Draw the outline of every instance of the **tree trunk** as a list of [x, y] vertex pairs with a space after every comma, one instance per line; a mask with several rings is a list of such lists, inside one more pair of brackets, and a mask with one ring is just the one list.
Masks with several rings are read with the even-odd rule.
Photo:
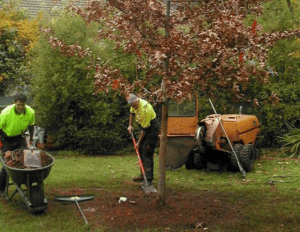
[[[167, 133], [168, 111], [168, 98], [164, 96], [162, 107], [161, 128], [160, 146], [159, 153], [159, 172], [158, 193], [158, 203], [161, 205], [165, 204], [165, 189], [166, 183], [165, 179], [166, 175], [166, 162], [167, 140]], [[168, 56], [165, 59], [164, 66], [165, 72], [166, 77], [163, 80], [163, 90], [162, 88], [163, 94], [166, 93], [166, 87], [167, 89], [166, 81], [169, 81], [168, 76], [169, 78], [169, 54], [165, 54]], [[170, 2], [169, 0], [167, 1], [166, 18], [166, 23], [165, 27], [166, 37], [170, 37], [169, 19], [170, 21]]]
[[287, 0], [287, 4], [289, 8], [291, 14], [292, 12], [293, 14], [293, 9], [291, 3], [291, 1], [289, 0]]
[[158, 193], [158, 203], [161, 205], [165, 204], [165, 200], [166, 196], [165, 196], [166, 176], [166, 161], [167, 141], [167, 129], [168, 109], [168, 100], [164, 99], [162, 106], [161, 129], [160, 145], [159, 152], [159, 172]]

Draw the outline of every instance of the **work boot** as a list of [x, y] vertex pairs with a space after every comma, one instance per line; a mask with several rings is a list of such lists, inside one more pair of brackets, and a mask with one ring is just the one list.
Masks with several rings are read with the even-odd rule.
[[135, 182], [142, 182], [144, 179], [143, 175], [139, 175], [139, 176], [134, 177], [133, 180]]

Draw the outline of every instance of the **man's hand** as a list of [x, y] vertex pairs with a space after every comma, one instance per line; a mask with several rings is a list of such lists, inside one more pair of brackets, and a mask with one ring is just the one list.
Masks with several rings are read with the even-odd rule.
[[133, 133], [133, 129], [135, 129], [131, 126], [130, 127], [129, 125], [127, 129], [129, 134], [131, 135]]

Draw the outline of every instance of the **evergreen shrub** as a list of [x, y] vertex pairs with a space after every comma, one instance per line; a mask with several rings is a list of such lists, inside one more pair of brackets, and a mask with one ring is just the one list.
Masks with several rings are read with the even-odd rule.
[[[128, 140], [127, 132], [128, 108], [124, 98], [113, 94], [102, 93], [94, 94], [94, 70], [87, 68], [94, 64], [98, 58], [104, 60], [110, 57], [111, 47], [110, 41], [94, 41], [100, 26], [92, 23], [86, 24], [79, 16], [75, 16], [69, 13], [65, 13], [58, 18], [44, 25], [44, 27], [51, 27], [51, 32], [43, 34], [40, 38], [35, 50], [35, 57], [32, 62], [32, 68], [34, 76], [32, 79], [32, 96], [34, 99], [34, 106], [36, 110], [38, 124], [46, 129], [47, 133], [52, 135], [57, 148], [80, 149], [91, 155], [101, 154], [106, 155], [113, 153], [127, 144]], [[63, 42], [68, 46], [77, 45], [84, 49], [88, 48], [90, 52], [89, 56], [82, 56], [77, 55], [73, 56], [61, 52], [59, 48], [52, 48], [48, 40], [51, 36]]]

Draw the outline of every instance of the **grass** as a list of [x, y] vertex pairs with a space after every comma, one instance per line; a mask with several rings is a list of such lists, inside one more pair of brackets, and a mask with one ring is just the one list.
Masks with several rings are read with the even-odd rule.
[[[174, 171], [167, 171], [166, 175], [167, 187], [179, 191], [187, 191], [195, 193], [205, 191], [213, 191], [223, 201], [237, 208], [242, 216], [233, 223], [215, 226], [214, 231], [300, 231], [298, 223], [300, 216], [299, 202], [300, 182], [299, 168], [300, 164], [299, 159], [280, 158], [275, 150], [268, 150], [264, 149], [261, 160], [256, 161], [254, 170], [246, 175], [246, 180], [242, 179], [241, 173], [221, 173], [204, 170], [187, 170], [183, 167]], [[45, 181], [45, 193], [47, 198], [53, 199], [55, 195], [62, 191], [72, 191], [76, 188], [88, 191], [96, 197], [100, 195], [102, 190], [114, 192], [121, 192], [136, 191], [135, 186], [131, 187], [122, 183], [129, 181], [138, 174], [139, 168], [136, 156], [132, 154], [119, 156], [86, 157], [70, 152], [61, 152], [54, 154], [55, 162], [50, 174]], [[49, 213], [41, 215], [33, 215], [27, 212], [18, 194], [9, 203], [4, 199], [0, 199], [0, 231], [87, 231], [88, 227], [84, 225], [84, 221], [74, 216], [77, 209], [67, 211], [64, 205], [56, 202], [51, 206], [56, 208]], [[155, 156], [155, 178], [158, 174], [158, 156]]]

